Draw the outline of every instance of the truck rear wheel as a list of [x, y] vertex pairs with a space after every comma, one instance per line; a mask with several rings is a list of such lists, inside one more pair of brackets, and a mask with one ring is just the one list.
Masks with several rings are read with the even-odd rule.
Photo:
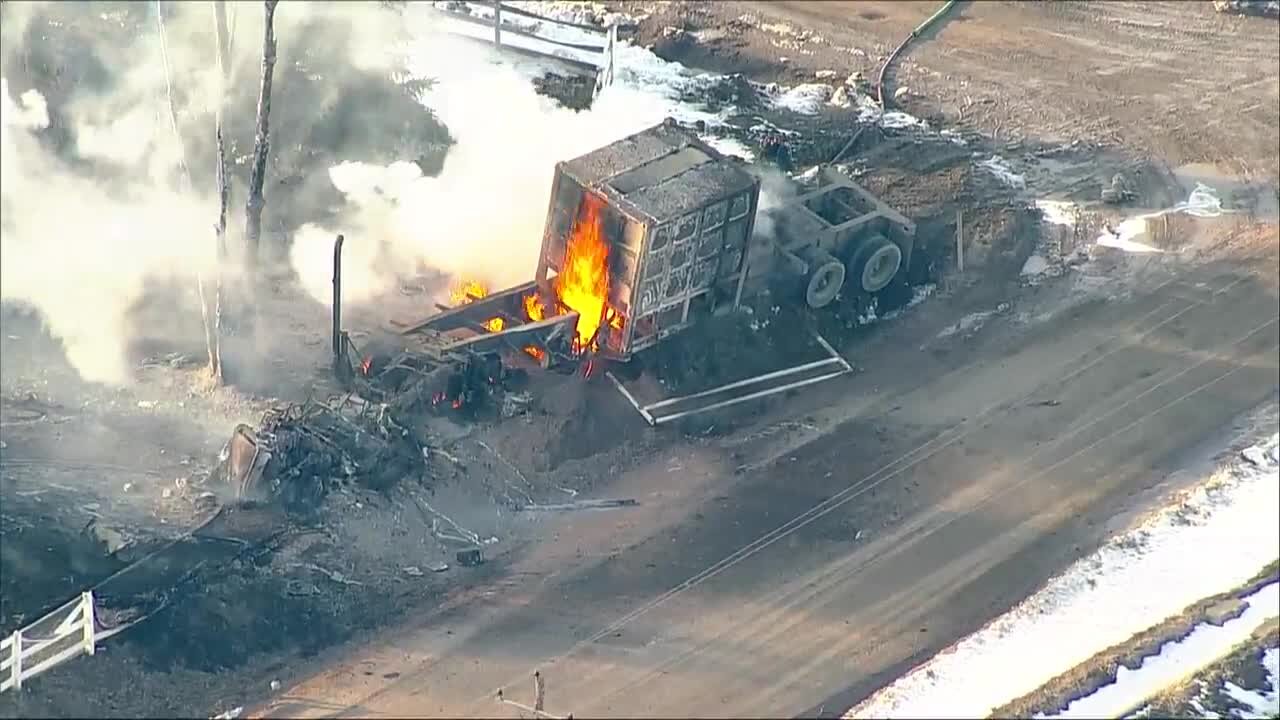
[[834, 301], [842, 289], [846, 276], [846, 268], [838, 259], [815, 247], [800, 250], [800, 254], [806, 261], [810, 269], [809, 276], [805, 286], [805, 302], [813, 309], [822, 308]]
[[875, 293], [888, 286], [901, 267], [902, 255], [900, 248], [882, 235], [876, 234], [868, 237], [858, 246], [851, 256], [848, 265], [849, 272], [858, 282], [861, 289], [868, 293]]

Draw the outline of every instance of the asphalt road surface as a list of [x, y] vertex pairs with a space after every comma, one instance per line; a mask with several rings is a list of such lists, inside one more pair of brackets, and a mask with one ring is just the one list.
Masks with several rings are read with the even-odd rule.
[[435, 616], [285, 691], [263, 714], [282, 717], [518, 716], [519, 708], [496, 701], [499, 686], [510, 700], [532, 705], [534, 668], [546, 677], [546, 712], [580, 716], [787, 716], [805, 713], [836, 714], [1015, 603], [1107, 535], [1108, 522], [1185, 460], [1188, 449], [1221, 432], [1237, 416], [1276, 394], [1280, 332], [1274, 282], [1208, 268], [1123, 301], [1092, 303], [946, 373], [908, 378], [882, 389], [860, 416], [790, 457], [730, 482], [722, 458], [690, 456], [664, 473], [619, 482], [667, 483], [669, 507], [646, 519], [603, 513], [567, 520], [562, 533], [525, 559], [504, 584], [457, 599]]

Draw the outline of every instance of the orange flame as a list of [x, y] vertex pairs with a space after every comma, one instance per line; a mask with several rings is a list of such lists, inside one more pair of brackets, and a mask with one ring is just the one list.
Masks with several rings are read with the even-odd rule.
[[[487, 286], [477, 280], [465, 280], [450, 290], [450, 299], [455, 306], [472, 303], [487, 296], [489, 292]], [[493, 317], [481, 324], [490, 332], [497, 332], [503, 330], [506, 322], [500, 317]]]
[[[573, 227], [567, 240], [563, 265], [552, 283], [555, 307], [549, 308], [537, 291], [522, 297], [523, 311], [528, 320], [535, 322], [543, 320], [554, 312], [560, 314], [573, 311], [578, 313], [572, 349], [575, 355], [599, 350], [600, 331], [607, 329], [621, 330], [625, 325], [625, 319], [620, 311], [608, 305], [609, 277], [609, 246], [603, 235], [604, 198], [588, 193], [583, 196]], [[480, 282], [472, 280], [464, 282], [450, 292], [455, 304], [469, 303], [488, 295], [488, 289]], [[506, 324], [502, 318], [496, 317], [485, 322], [485, 327], [492, 332], [502, 330]], [[531, 344], [523, 350], [539, 361], [545, 357], [545, 350]]]
[[545, 308], [541, 299], [535, 292], [525, 296], [523, 299], [523, 305], [526, 315], [530, 321], [536, 322], [545, 319], [546, 313]]
[[576, 324], [576, 344], [579, 351], [596, 348], [596, 339], [606, 314], [609, 284], [608, 261], [609, 248], [602, 235], [602, 211], [605, 203], [599, 196], [588, 193], [583, 196], [574, 225], [567, 242], [563, 266], [552, 283], [557, 299], [563, 306], [580, 314]]

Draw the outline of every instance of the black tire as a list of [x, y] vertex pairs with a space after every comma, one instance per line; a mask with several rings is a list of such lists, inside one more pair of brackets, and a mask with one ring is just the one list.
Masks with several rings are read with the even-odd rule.
[[902, 256], [900, 248], [882, 235], [876, 234], [868, 237], [854, 250], [848, 264], [849, 273], [861, 289], [868, 293], [876, 293], [888, 286], [897, 274], [901, 266]]
[[840, 262], [834, 261], [819, 265], [811, 274], [806, 284], [805, 293], [806, 302], [812, 309], [819, 309], [828, 305], [835, 300], [843, 286], [846, 275], [846, 269]]

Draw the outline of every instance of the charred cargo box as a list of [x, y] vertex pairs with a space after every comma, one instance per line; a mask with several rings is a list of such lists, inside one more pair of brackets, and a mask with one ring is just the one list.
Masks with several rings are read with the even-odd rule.
[[760, 179], [691, 134], [667, 122], [556, 166], [548, 215], [535, 282], [545, 298], [565, 295], [555, 287], [557, 276], [602, 258], [582, 256], [583, 234], [593, 235], [585, 243], [598, 249], [592, 255], [607, 252], [606, 307], [595, 342], [602, 356], [623, 360], [691, 324], [698, 315], [739, 303], [760, 190]]

